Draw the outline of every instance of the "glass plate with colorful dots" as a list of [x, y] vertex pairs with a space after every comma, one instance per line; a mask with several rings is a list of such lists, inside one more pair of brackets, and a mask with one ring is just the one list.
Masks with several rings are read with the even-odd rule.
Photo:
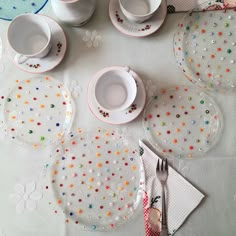
[[16, 140], [21, 144], [29, 144], [35, 147], [44, 146], [48, 145], [60, 140], [67, 131], [69, 132], [73, 118], [73, 102], [69, 92], [62, 83], [48, 76], [42, 76], [36, 78], [28, 79], [21, 81], [16, 80], [16, 86], [11, 91], [5, 99], [4, 118], [6, 126], [6, 130], [11, 139]]
[[[232, 9], [225, 9], [222, 7], [222, 3], [218, 3], [214, 1], [202, 3], [195, 8], [184, 17], [178, 25], [174, 37], [174, 52], [177, 63], [187, 78], [192, 82], [202, 88], [224, 93], [230, 91], [236, 92], [236, 77], [234, 76], [236, 73], [236, 33], [235, 29], [236, 21], [235, 11]], [[201, 12], [195, 12], [200, 10], [204, 10]]]
[[48, 173], [46, 179], [45, 195], [48, 196], [50, 206], [51, 206], [56, 214], [65, 214], [66, 222], [77, 225], [81, 230], [92, 230], [107, 231], [127, 222], [131, 218], [141, 211], [143, 175], [138, 148], [132, 142], [116, 132], [98, 129], [91, 132], [84, 132], [80, 129], [74, 133], [70, 133], [62, 145], [57, 148], [52, 156], [54, 157], [53, 163], [47, 166]]
[[223, 127], [222, 116], [218, 107], [212, 99], [204, 93], [190, 87], [174, 87], [176, 88], [163, 89], [155, 95], [146, 108], [143, 119], [143, 128], [144, 126], [146, 136], [151, 144], [164, 156], [169, 157], [194, 157], [203, 156], [217, 141]]
[[0, 34], [0, 73], [4, 71], [4, 67], [2, 62], [3, 52], [3, 46], [1, 36]]
[[17, 16], [18, 15], [26, 13], [37, 13], [45, 6], [48, 1], [48, 0], [4, 0], [0, 0], [0, 19], [7, 20], [11, 20]]

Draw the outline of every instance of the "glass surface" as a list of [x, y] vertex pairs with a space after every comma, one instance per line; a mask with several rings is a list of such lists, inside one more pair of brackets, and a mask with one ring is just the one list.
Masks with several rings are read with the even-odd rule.
[[[110, 230], [119, 225], [126, 223], [138, 210], [142, 199], [142, 184], [143, 178], [141, 168], [141, 163], [138, 150], [135, 147], [129, 140], [112, 131], [108, 131], [99, 129], [93, 132], [83, 132], [80, 128], [78, 131], [71, 133], [55, 151], [52, 156], [54, 157], [53, 162], [48, 168], [48, 180], [46, 188], [46, 195], [50, 197], [54, 195], [53, 199], [49, 201], [54, 211], [59, 212], [59, 208], [65, 214], [67, 223], [77, 224], [81, 229], [88, 230]], [[54, 193], [50, 195], [50, 190]]]
[[217, 141], [222, 128], [222, 115], [214, 101], [204, 93], [200, 92], [193, 88], [183, 87], [176, 87], [176, 88], [165, 90], [164, 89], [157, 93], [147, 106], [144, 113], [143, 126], [144, 127], [146, 136], [153, 146], [163, 155], [167, 157], [187, 157], [191, 158], [197, 156], [201, 156], [211, 148]]
[[[223, 92], [230, 91], [235, 92], [236, 82], [235, 76], [236, 70], [236, 59], [235, 55], [236, 51], [236, 39], [235, 26], [236, 22], [235, 11], [232, 9], [227, 9], [222, 8], [221, 3], [208, 2], [200, 5], [186, 15], [179, 23], [176, 30], [174, 38], [174, 52], [177, 63], [187, 78], [192, 82], [202, 88], [205, 88], [212, 91]], [[194, 10], [201, 11], [203, 12], [197, 12]], [[204, 11], [206, 10], [212, 10], [210, 11]]]
[[42, 77], [27, 79], [17, 83], [17, 86], [13, 88], [6, 98], [4, 110], [5, 121], [8, 135], [13, 139], [22, 144], [29, 144], [35, 147], [44, 146], [51, 144], [61, 139], [66, 131], [70, 129], [73, 116], [73, 104], [69, 92], [64, 88], [63, 84], [49, 77]]

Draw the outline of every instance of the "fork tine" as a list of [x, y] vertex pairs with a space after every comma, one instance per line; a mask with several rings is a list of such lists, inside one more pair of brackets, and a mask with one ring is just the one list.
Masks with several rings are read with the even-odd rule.
[[165, 170], [164, 169], [164, 163], [163, 165], [164, 161], [162, 159], [161, 167], [161, 171]]
[[167, 157], [165, 160], [165, 170], [168, 170], [168, 166]]
[[158, 160], [156, 168], [156, 171], [159, 171], [159, 158]]

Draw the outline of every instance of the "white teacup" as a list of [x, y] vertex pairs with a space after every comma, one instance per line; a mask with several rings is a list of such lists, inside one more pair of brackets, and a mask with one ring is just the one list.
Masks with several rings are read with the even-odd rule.
[[49, 26], [45, 19], [41, 16], [33, 14], [22, 14], [13, 19], [9, 26], [7, 34], [8, 41], [10, 46], [16, 53], [16, 55], [14, 59], [16, 63], [21, 64], [25, 62], [30, 58], [42, 58], [48, 55], [52, 46], [52, 40], [51, 31]]
[[135, 80], [129, 72], [131, 70], [127, 67], [123, 67], [125, 68], [110, 70], [105, 72], [99, 77], [97, 79], [95, 86], [95, 99], [102, 109], [106, 111], [121, 111], [126, 109], [131, 106], [134, 101], [136, 97], [137, 91], [137, 86]]
[[56, 16], [62, 21], [73, 26], [81, 26], [87, 23], [92, 16], [95, 10], [96, 4], [96, 0], [51, 0], [52, 8]]
[[162, 0], [119, 0], [120, 7], [123, 13], [127, 19], [133, 22], [137, 23], [141, 23], [147, 20], [152, 17], [152, 15], [156, 12], [160, 5]]

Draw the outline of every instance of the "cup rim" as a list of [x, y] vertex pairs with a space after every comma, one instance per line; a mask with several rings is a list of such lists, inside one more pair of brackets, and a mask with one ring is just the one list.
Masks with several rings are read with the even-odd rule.
[[63, 0], [59, 0], [60, 2], [60, 3], [64, 4], [68, 4], [78, 2], [81, 0], [66, 0], [68, 1]]
[[[52, 36], [51, 30], [49, 25], [47, 21], [40, 15], [35, 14], [31, 13], [25, 13], [17, 16], [12, 20], [8, 27], [7, 34], [7, 40], [10, 47], [18, 54], [23, 55], [27, 57], [34, 57], [40, 54], [46, 49], [48, 48], [51, 42]], [[48, 36], [47, 44], [43, 47], [40, 51], [33, 54], [24, 54], [17, 51], [11, 44], [9, 38], [10, 40], [9, 34], [10, 28], [14, 22], [14, 21], [18, 19], [19, 18], [24, 17], [27, 16], [31, 16], [37, 17], [44, 22], [47, 27], [49, 33]]]
[[157, 11], [161, 4], [162, 0], [159, 0], [159, 3], [156, 8], [152, 11], [146, 14], [142, 14], [144, 15], [140, 14], [136, 15], [138, 14], [134, 14], [129, 11], [123, 6], [122, 1], [123, 0], [119, 0], [120, 6], [124, 10], [129, 14], [134, 17], [146, 17], [151, 15], [155, 13], [155, 11]]
[[[100, 75], [96, 75], [96, 77], [94, 79], [94, 84], [93, 88], [94, 98], [97, 103], [104, 111], [111, 112], [117, 112], [126, 110], [129, 106], [130, 107], [136, 98], [137, 96], [137, 88], [136, 84], [135, 79], [126, 69], [126, 67], [122, 67], [120, 68], [111, 68], [110, 70], [106, 70], [101, 73], [98, 74]], [[115, 71], [119, 71], [128, 73], [131, 78], [132, 76], [132, 81], [134, 81], [135, 85], [134, 98], [130, 101], [126, 107], [122, 107], [122, 106], [112, 109], [108, 109], [101, 105], [97, 98], [96, 93], [96, 87], [98, 83], [98, 82], [102, 77], [103, 75], [107, 73], [113, 72]]]

